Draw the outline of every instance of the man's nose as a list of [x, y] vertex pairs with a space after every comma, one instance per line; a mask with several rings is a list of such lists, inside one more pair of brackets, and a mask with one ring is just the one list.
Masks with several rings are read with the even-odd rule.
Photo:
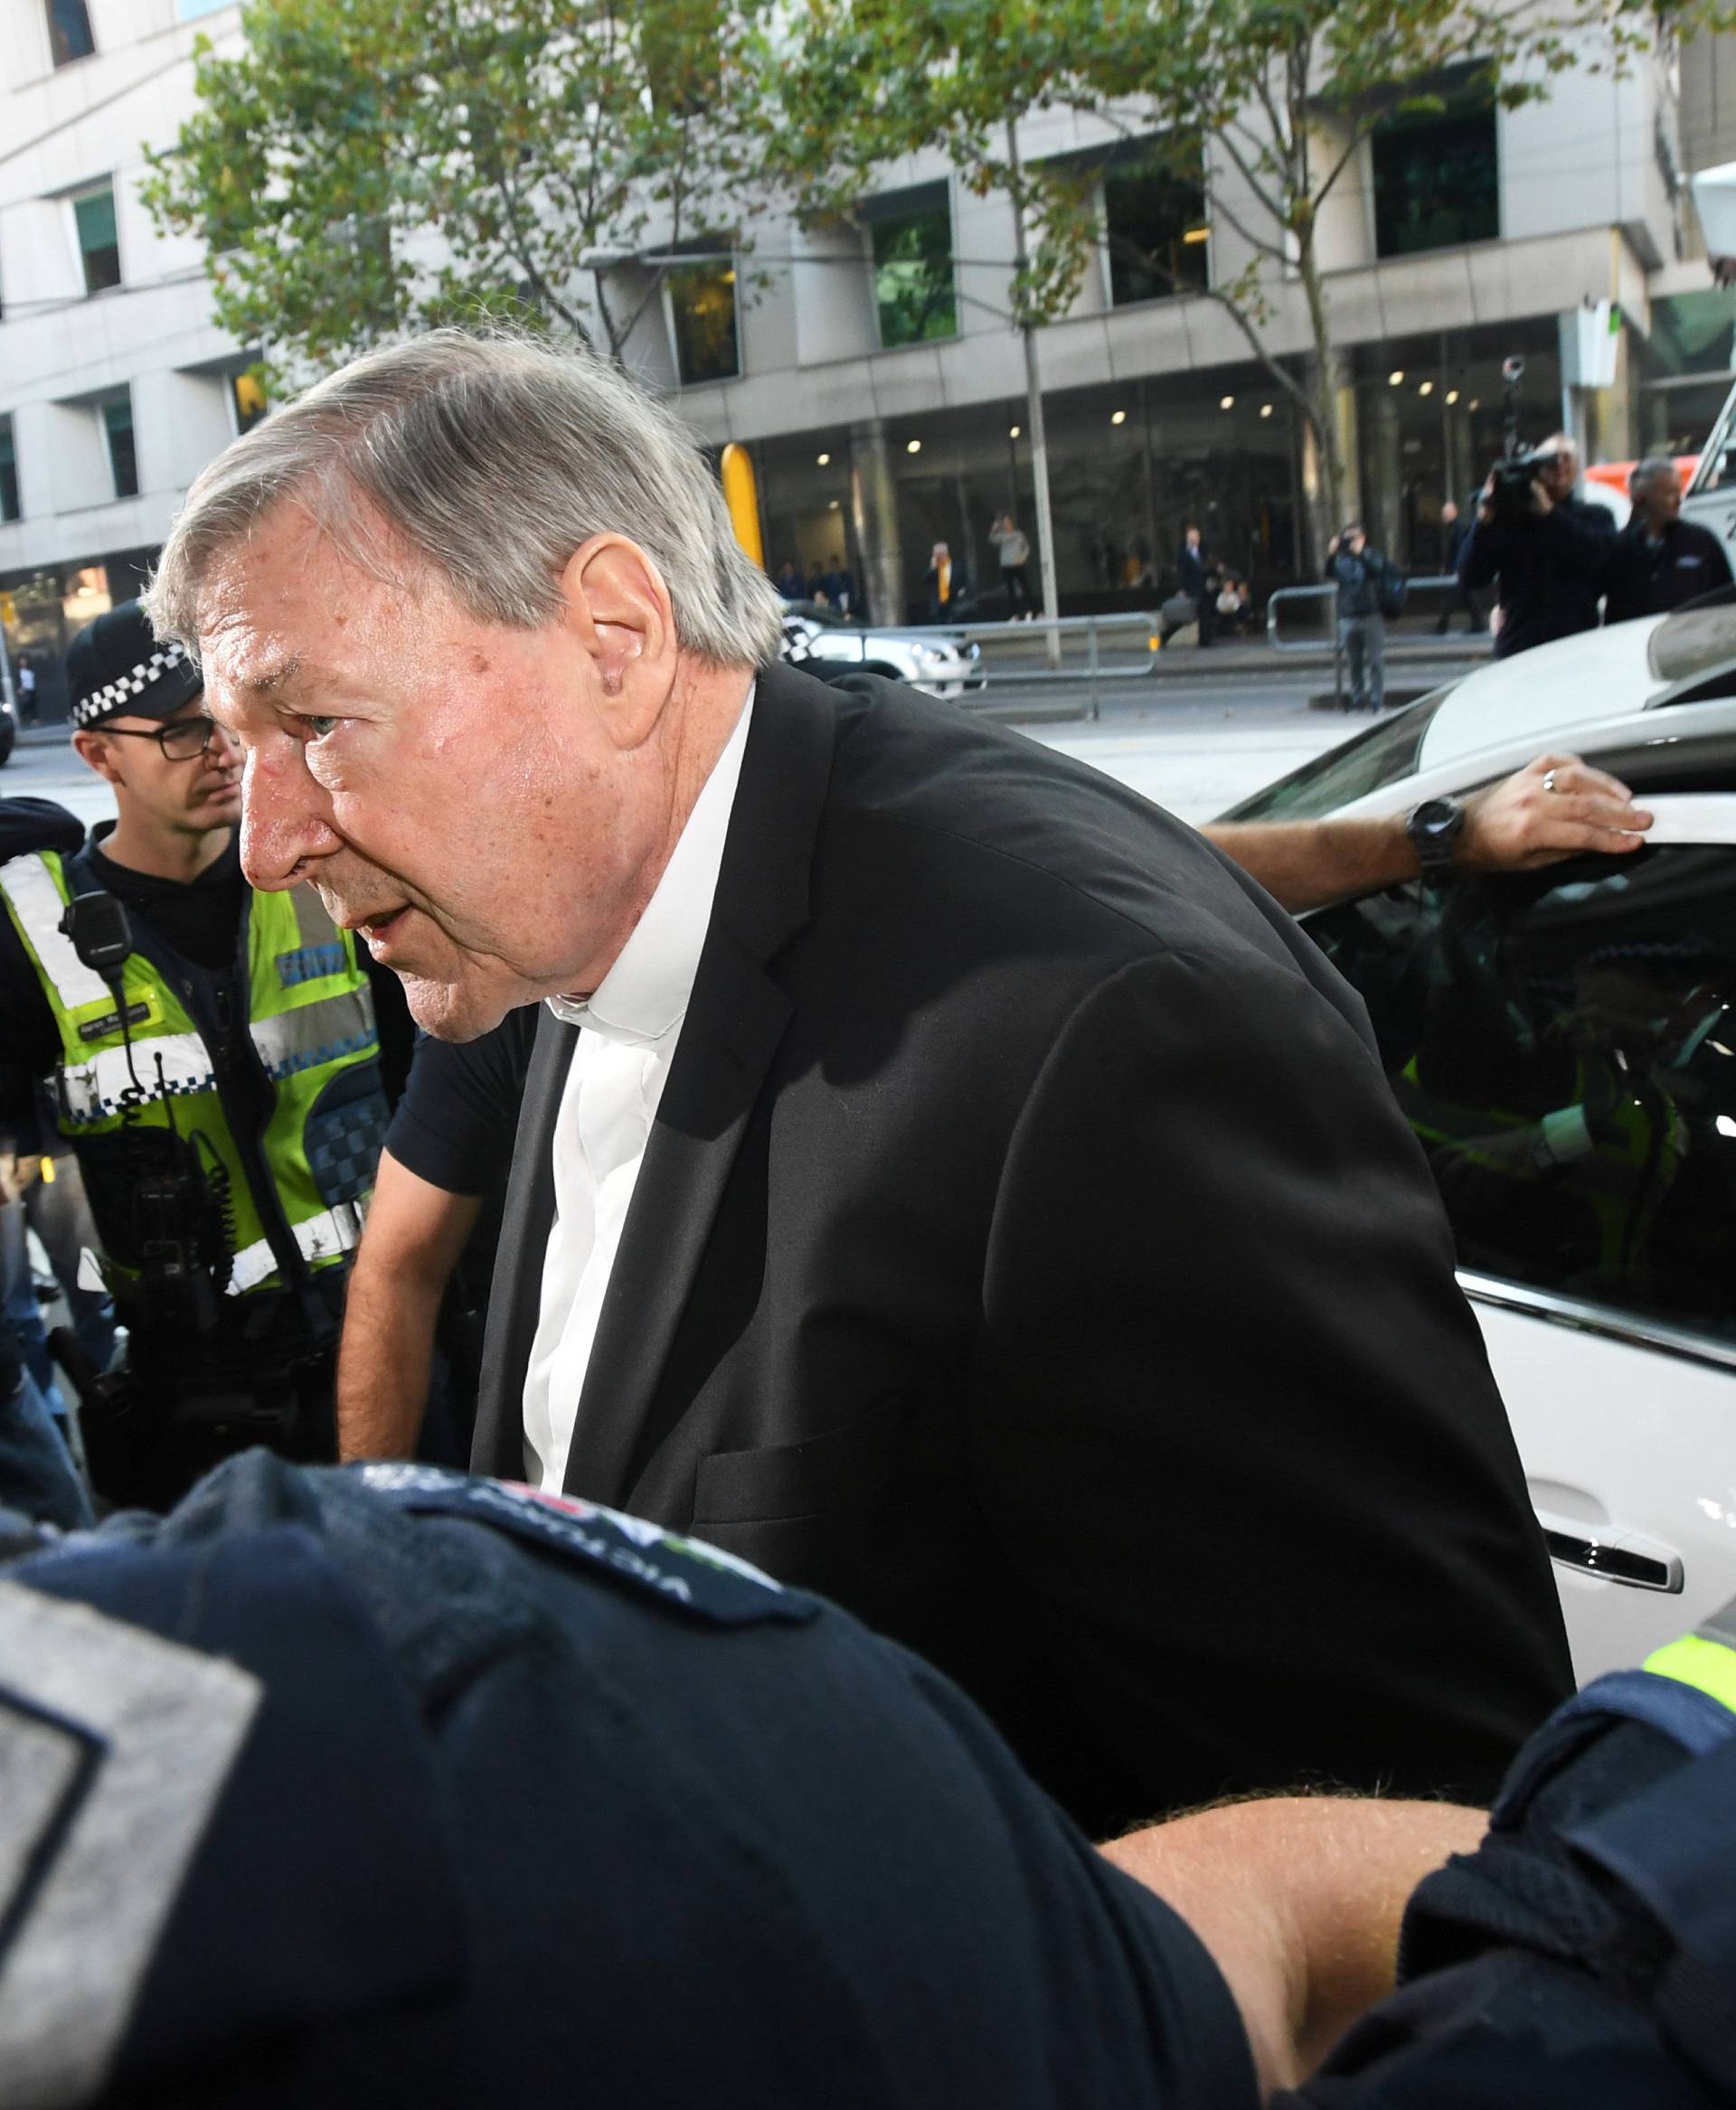
[[243, 808], [241, 833], [241, 861], [247, 881], [257, 890], [276, 890], [292, 886], [311, 876], [314, 864], [343, 845], [331, 823], [326, 796], [306, 767], [301, 744], [286, 737], [277, 737], [246, 749], [242, 783]]

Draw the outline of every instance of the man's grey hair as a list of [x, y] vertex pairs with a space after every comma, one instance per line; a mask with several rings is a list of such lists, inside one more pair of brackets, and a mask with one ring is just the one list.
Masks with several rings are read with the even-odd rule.
[[664, 577], [681, 646], [718, 664], [753, 664], [777, 656], [783, 631], [778, 591], [736, 541], [719, 486], [698, 445], [670, 412], [619, 370], [590, 352], [560, 350], [532, 340], [445, 329], [366, 353], [319, 382], [231, 444], [194, 482], [164, 550], [146, 602], [158, 635], [196, 647], [202, 592], [213, 564], [238, 548], [272, 507], [293, 497], [354, 560], [387, 578], [409, 561], [438, 579], [475, 618], [530, 629], [554, 619], [562, 606], [559, 578], [574, 551], [598, 533], [617, 532], [640, 546]]
[[1644, 458], [1637, 463], [1628, 478], [1628, 493], [1631, 498], [1637, 499], [1662, 476], [1677, 475], [1675, 463], [1670, 457], [1653, 457]]

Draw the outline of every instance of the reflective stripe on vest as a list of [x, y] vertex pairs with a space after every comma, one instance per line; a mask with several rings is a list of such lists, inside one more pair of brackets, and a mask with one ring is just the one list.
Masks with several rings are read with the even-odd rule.
[[[363, 1212], [358, 1205], [346, 1203], [293, 1226], [294, 1237], [304, 1258], [313, 1265], [353, 1250], [360, 1240]], [[234, 1256], [227, 1294], [233, 1295], [246, 1293], [276, 1271], [278, 1264], [268, 1240], [261, 1239]]]
[[[255, 1048], [269, 1077], [276, 1082], [302, 1070], [372, 1046], [375, 1038], [368, 1001], [360, 991], [346, 991], [267, 1019], [252, 1021], [249, 1030]], [[280, 972], [284, 958], [297, 956], [278, 956]]]
[[[125, 1046], [100, 1050], [81, 1065], [62, 1068], [63, 1097], [67, 1116], [71, 1122], [93, 1123], [112, 1118], [122, 1111], [126, 1095], [132, 1090], [135, 1071], [145, 1097], [178, 1097], [218, 1088], [209, 1052], [198, 1034], [157, 1035], [137, 1041], [130, 1058]], [[162, 1064], [162, 1080], [158, 1079], [158, 1061]]]
[[5, 868], [5, 887], [45, 975], [52, 984], [61, 1009], [70, 1013], [95, 1003], [112, 1004], [111, 994], [101, 977], [80, 960], [71, 941], [61, 932], [60, 922], [67, 906], [49, 871], [36, 855], [14, 859]]

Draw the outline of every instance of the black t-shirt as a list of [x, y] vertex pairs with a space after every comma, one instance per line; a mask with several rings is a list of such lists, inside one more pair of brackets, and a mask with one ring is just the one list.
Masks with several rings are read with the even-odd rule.
[[1719, 538], [1697, 523], [1679, 519], [1669, 523], [1656, 541], [1646, 535], [1638, 521], [1630, 522], [1618, 540], [1606, 607], [1606, 621], [1613, 622], [1667, 612], [1731, 581], [1731, 567]]
[[423, 1180], [452, 1194], [486, 1196], [503, 1186], [512, 1154], [524, 1078], [528, 1068], [540, 1008], [533, 1003], [514, 1010], [492, 1031], [467, 1043], [448, 1043], [425, 1035], [418, 1040], [408, 1083], [388, 1134], [387, 1146], [393, 1157]]

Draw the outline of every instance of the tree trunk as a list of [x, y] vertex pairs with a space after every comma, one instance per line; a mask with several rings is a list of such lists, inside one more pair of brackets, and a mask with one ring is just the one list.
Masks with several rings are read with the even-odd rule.
[[1339, 446], [1335, 398], [1337, 373], [1329, 313], [1320, 277], [1311, 228], [1298, 244], [1298, 268], [1307, 298], [1314, 345], [1313, 404], [1312, 423], [1320, 467], [1320, 493], [1312, 524], [1316, 546], [1309, 553], [1309, 563], [1315, 570], [1324, 563], [1326, 543], [1343, 523], [1340, 516], [1344, 500], [1344, 466]]
[[[1057, 571], [1049, 475], [1049, 466], [1035, 327], [1022, 316], [1018, 320], [1022, 338], [1026, 381], [1028, 419], [1043, 617], [1052, 626], [1059, 617]], [[1015, 240], [1015, 274], [1024, 275], [1028, 253], [1020, 157], [1014, 120], [1008, 118], [1006, 127]], [[1052, 669], [1061, 666], [1061, 634], [1051, 626], [1045, 633], [1046, 659]]]

